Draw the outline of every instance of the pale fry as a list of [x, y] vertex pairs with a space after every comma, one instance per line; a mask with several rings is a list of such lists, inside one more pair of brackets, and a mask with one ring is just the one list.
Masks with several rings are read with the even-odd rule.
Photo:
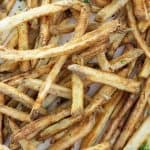
[[45, 15], [50, 14], [54, 14], [60, 11], [63, 11], [67, 9], [72, 6], [72, 5], [76, 3], [76, 0], [74, 3], [72, 0], [68, 0], [66, 1], [59, 1], [55, 3], [45, 5], [31, 9], [25, 12], [22, 12], [18, 14], [11, 17], [8, 17], [0, 21], [0, 32], [4, 31], [5, 30], [11, 29], [19, 24], [33, 19], [34, 18], [35, 18]]
[[[71, 89], [55, 84], [52, 84], [52, 85], [48, 93], [53, 95], [63, 97], [69, 99], [71, 99]], [[37, 79], [33, 79], [29, 78], [29, 79], [24, 80], [22, 84], [24, 86], [32, 89], [38, 91], [43, 82], [42, 80]]]
[[0, 51], [0, 58], [6, 59], [9, 60], [20, 61], [32, 59], [43, 58], [47, 58], [52, 57], [69, 54], [76, 52], [88, 47], [92, 44], [93, 44], [97, 41], [102, 42], [104, 37], [110, 33], [116, 31], [119, 26], [119, 24], [118, 20], [114, 20], [103, 24], [98, 29], [91, 32], [87, 33], [83, 36], [79, 37], [78, 39], [71, 42], [67, 43], [62, 46], [61, 46], [54, 48], [50, 48], [50, 46], [45, 46], [45, 47], [33, 50], [20, 51], [7, 49], [6, 47], [0, 47], [0, 49], [4, 50], [5, 49], [5, 51]]
[[114, 14], [120, 9], [124, 6], [125, 6], [125, 4], [129, 1], [127, 0], [113, 0], [112, 2], [98, 12], [96, 18], [97, 21], [103, 21], [109, 18], [110, 16], [111, 18], [113, 14]]
[[77, 73], [84, 75], [85, 78], [95, 82], [98, 82], [112, 86], [122, 90], [125, 90], [126, 91], [135, 93], [139, 91], [140, 82], [129, 79], [124, 78], [112, 73], [104, 72], [94, 69], [87, 67], [82, 66], [74, 64], [68, 67], [68, 69]]
[[78, 76], [75, 74], [73, 74], [72, 77], [72, 103], [71, 110], [71, 114], [75, 116], [78, 115], [82, 115], [84, 110], [84, 90], [83, 83], [79, 76]]
[[[27, 23], [23, 23], [19, 25], [18, 28], [18, 47], [20, 50], [24, 50], [29, 49], [29, 43], [28, 39], [29, 41], [28, 36], [28, 24]], [[25, 72], [29, 70], [30, 68], [30, 62], [28, 61], [23, 61], [25, 62], [21, 62], [20, 65], [20, 70], [23, 72]]]
[[21, 121], [30, 122], [30, 119], [29, 114], [27, 114], [25, 113], [12, 108], [4, 105], [0, 105], [0, 112], [6, 115]]

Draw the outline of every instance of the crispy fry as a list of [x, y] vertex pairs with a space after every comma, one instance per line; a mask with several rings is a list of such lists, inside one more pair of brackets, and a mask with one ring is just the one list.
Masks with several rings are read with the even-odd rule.
[[83, 83], [82, 80], [77, 75], [73, 74], [72, 77], [72, 103], [71, 110], [71, 114], [75, 116], [78, 115], [82, 115], [84, 110], [84, 95], [83, 97], [84, 93]]
[[[83, 122], [78, 126], [76, 126], [69, 130], [67, 134], [66, 135], [65, 134], [63, 138], [59, 140], [48, 149], [52, 150], [55, 150], [59, 148], [61, 150], [63, 150], [69, 147], [76, 141], [79, 139], [80, 139], [85, 136], [90, 132], [93, 127], [95, 123], [95, 116], [93, 115], [88, 118], [90, 119], [88, 119]], [[61, 148], [60, 146], [61, 144]]]
[[80, 74], [84, 75], [85, 78], [91, 80], [95, 82], [98, 82], [112, 86], [117, 88], [123, 90], [130, 92], [138, 92], [139, 90], [140, 83], [136, 81], [129, 79], [124, 78], [116, 75], [117, 74], [110, 73], [99, 71], [98, 70], [87, 67], [84, 67], [79, 65], [73, 64], [75, 65], [71, 65], [67, 68], [69, 68], [69, 70], [74, 71]]
[[[116, 30], [119, 25], [118, 21], [117, 20], [113, 20], [115, 21], [112, 21], [105, 23], [96, 30], [93, 31], [84, 35], [85, 36], [80, 37], [72, 42], [64, 44], [65, 45], [54, 48], [49, 49], [49, 46], [44, 47], [33, 51], [34, 50], [18, 51], [14, 50], [10, 50], [4, 47], [1, 47], [1, 49], [5, 49], [5, 51], [0, 51], [0, 58], [11, 60], [19, 61], [32, 59], [41, 58], [45, 58], [58, 56], [66, 54], [68, 54], [79, 51], [82, 49], [86, 48], [97, 41], [99, 41], [103, 39], [107, 34], [111, 33]], [[50, 50], [45, 50], [48, 49]]]
[[[27, 23], [23, 23], [19, 25], [18, 28], [18, 48], [21, 50], [25, 50], [29, 48], [28, 33], [28, 24]], [[30, 68], [30, 62], [28, 61], [23, 61], [25, 62], [21, 62], [20, 66], [20, 70], [23, 72], [25, 72], [29, 70]]]
[[[56, 84], [52, 84], [51, 89], [50, 87], [49, 94], [50, 94], [62, 97], [69, 99], [71, 99], [71, 91], [70, 89]], [[24, 80], [22, 85], [26, 87], [30, 88], [34, 90], [39, 90], [39, 89], [42, 84], [44, 82], [38, 79], [34, 79], [28, 78], [30, 79], [26, 79], [25, 82]]]
[[138, 44], [143, 50], [148, 57], [150, 57], [150, 52], [148, 51], [150, 51], [148, 46], [147, 46], [145, 42], [142, 38], [139, 32], [137, 27], [135, 18], [133, 14], [133, 11], [132, 4], [130, 1], [126, 6], [126, 8], [128, 16], [129, 24], [130, 26], [133, 30], [132, 31], [135, 38]]
[[[23, 149], [24, 150], [28, 150], [26, 149], [31, 150], [36, 150], [36, 147], [33, 143], [32, 145], [32, 141], [22, 140], [20, 140], [19, 143]], [[19, 131], [19, 127], [17, 125], [12, 119], [8, 118], [9, 124], [10, 127], [13, 133], [17, 131], [18, 129]]]
[[133, 95], [131, 95], [128, 99], [124, 107], [121, 108], [119, 113], [115, 116], [117, 118], [112, 118], [112, 122], [111, 123], [108, 127], [108, 129], [106, 133], [103, 138], [103, 141], [109, 141], [112, 137], [115, 132], [115, 131], [117, 128], [120, 122], [125, 116], [129, 111], [135, 102], [135, 101], [137, 98], [137, 96]]
[[147, 21], [141, 21], [138, 23], [138, 27], [141, 32], [144, 32], [149, 28], [150, 24], [150, 20], [145, 20]]
[[[47, 94], [52, 84], [56, 79], [57, 76], [61, 69], [68, 57], [68, 55], [67, 55], [60, 57], [60, 58], [56, 64], [54, 66], [48, 75], [45, 81], [42, 85], [38, 94], [38, 96], [33, 106], [31, 113], [31, 118], [36, 118], [38, 115], [38, 110], [43, 101]], [[86, 29], [88, 22], [88, 18], [89, 12], [88, 14], [89, 8], [85, 6], [81, 11], [81, 19], [83, 18], [85, 19], [81, 20], [77, 26], [73, 40], [77, 39], [79, 37], [85, 33]]]
[[134, 49], [130, 49], [122, 55], [114, 59], [112, 59], [111, 63], [110, 61], [111, 67], [112, 70], [116, 70], [122, 68], [123, 67], [134, 60], [140, 56], [144, 53], [141, 49], [136, 49], [132, 48]]
[[133, 0], [134, 10], [135, 15], [139, 20], [142, 19], [144, 20], [149, 18], [146, 6], [146, 3], [145, 2], [147, 1], [143, 0]]
[[150, 133], [149, 127], [150, 121], [150, 117], [147, 117], [140, 127], [133, 135], [129, 140], [127, 144], [124, 148], [123, 150], [138, 149], [145, 140], [149, 137]]
[[111, 0], [96, 0], [94, 1], [97, 6], [102, 7], [106, 6], [110, 1]]
[[139, 120], [147, 103], [150, 92], [149, 94], [150, 89], [149, 91], [150, 85], [150, 81], [148, 78], [145, 86], [137, 103], [134, 109], [133, 110], [133, 111], [128, 120], [119, 138], [114, 146], [115, 149], [118, 149], [123, 148], [123, 147], [127, 141], [128, 139], [132, 134], [135, 128], [136, 122], [137, 124]]
[[108, 142], [104, 142], [99, 144], [98, 144], [92, 147], [90, 147], [82, 150], [110, 150], [110, 144]]
[[[0, 144], [4, 143], [3, 142], [3, 132], [2, 134], [3, 126], [3, 116], [4, 115], [0, 114]], [[0, 104], [3, 105], [4, 105], [4, 95], [0, 93]]]
[[81, 149], [88, 148], [86, 147], [92, 146], [94, 145], [99, 136], [102, 132], [104, 129], [104, 128], [108, 122], [109, 119], [116, 106], [123, 94], [122, 92], [118, 92], [116, 93], [115, 93], [111, 100], [106, 104], [104, 106], [104, 111], [98, 114], [98, 116], [96, 118], [96, 124], [93, 129], [83, 140], [81, 144]]
[[70, 110], [66, 109], [67, 110], [63, 110], [57, 113], [49, 115], [50, 116], [41, 117], [41, 118], [34, 121], [29, 124], [28, 124], [22, 128], [17, 132], [13, 134], [13, 140], [16, 141], [20, 140], [24, 138], [25, 138], [30, 135], [34, 132], [38, 132], [37, 133], [48, 126], [49, 125], [54, 123], [65, 117], [69, 116], [70, 114]]
[[29, 115], [25, 113], [12, 108], [4, 105], [0, 105], [0, 112], [6, 115], [21, 121], [29, 122], [30, 120], [30, 119]]
[[31, 9], [25, 12], [22, 12], [18, 14], [11, 17], [7, 17], [7, 18], [0, 21], [0, 32], [5, 30], [10, 29], [16, 26], [21, 23], [31, 20], [34, 18], [35, 18], [45, 15], [50, 14], [54, 14], [60, 11], [63, 11], [67, 9], [72, 6], [72, 5], [76, 3], [76, 0], [74, 3], [72, 0], [69, 0], [65, 1], [59, 1], [55, 3], [45, 5]]
[[128, 0], [113, 0], [112, 2], [98, 12], [96, 18], [97, 21], [102, 21], [107, 20], [110, 16], [111, 18], [113, 14], [114, 14], [128, 2]]

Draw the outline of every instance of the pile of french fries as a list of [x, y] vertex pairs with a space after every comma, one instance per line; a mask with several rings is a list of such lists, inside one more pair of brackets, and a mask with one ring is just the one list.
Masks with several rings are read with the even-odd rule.
[[[0, 149], [5, 149], [5, 143], [12, 150], [37, 150], [38, 146], [46, 140], [48, 140], [48, 150], [71, 150], [75, 149], [84, 150], [138, 150], [143, 143], [150, 137], [150, 36], [150, 0], [59, 0], [55, 1], [49, 0], [24, 0], [25, 8], [15, 12], [15, 14], [10, 16], [10, 13], [16, 4], [17, 0], [0, 0], [0, 39], [4, 37], [4, 40], [0, 40], [0, 145]], [[8, 36], [3, 37], [4, 32], [8, 32]]]

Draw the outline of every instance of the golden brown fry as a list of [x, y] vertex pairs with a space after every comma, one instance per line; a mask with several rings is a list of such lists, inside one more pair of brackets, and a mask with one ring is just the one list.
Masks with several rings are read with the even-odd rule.
[[137, 99], [137, 96], [135, 95], [131, 95], [128, 99], [124, 106], [121, 108], [120, 109], [119, 113], [115, 115], [113, 119], [112, 117], [112, 121], [111, 123], [108, 127], [108, 129], [104, 136], [102, 140], [105, 141], [110, 141], [110, 140], [118, 127], [120, 122], [121, 122], [121, 121], [129, 111], [134, 104], [136, 99]]
[[138, 44], [143, 50], [148, 57], [150, 57], [150, 50], [148, 46], [147, 46], [145, 42], [142, 38], [139, 32], [137, 27], [135, 18], [133, 14], [133, 11], [132, 4], [130, 1], [126, 6], [127, 13], [128, 15], [129, 25], [133, 30], [132, 31], [135, 38]]
[[122, 55], [114, 59], [112, 59], [111, 63], [110, 61], [111, 67], [112, 70], [116, 70], [121, 68], [125, 66], [129, 63], [131, 62], [140, 56], [144, 53], [143, 50], [139, 49], [132, 48], [130, 49]]
[[[4, 143], [3, 142], [3, 136], [2, 132], [3, 128], [3, 116], [4, 115], [0, 114], [0, 144]], [[4, 105], [4, 95], [0, 93], [0, 104], [3, 105]]]
[[[21, 146], [23, 150], [36, 150], [36, 146], [31, 142], [33, 141], [28, 141], [24, 139], [22, 140], [20, 140], [19, 143]], [[8, 118], [9, 124], [10, 127], [13, 133], [17, 131], [18, 129], [19, 131], [19, 127], [17, 125], [12, 119]]]
[[12, 108], [5, 105], [0, 105], [0, 112], [6, 115], [21, 121], [30, 122], [30, 118], [28, 114], [25, 113]]
[[149, 28], [150, 24], [150, 20], [143, 20], [145, 21], [141, 21], [138, 23], [138, 27], [140, 31], [140, 32], [144, 32]]
[[73, 74], [72, 77], [72, 100], [71, 113], [73, 116], [80, 115], [82, 115], [84, 111], [84, 89], [82, 80], [75, 74]]
[[126, 91], [135, 93], [139, 91], [139, 89], [140, 83], [137, 81], [129, 79], [124, 78], [112, 73], [105, 72], [94, 69], [87, 67], [82, 66], [74, 64], [68, 67], [68, 69], [77, 73], [84, 75], [85, 78], [95, 82], [98, 82], [109, 85], [113, 87], [115, 87], [119, 89], [124, 90]]
[[94, 145], [99, 136], [102, 132], [104, 129], [104, 128], [108, 122], [109, 119], [117, 104], [121, 98], [123, 94], [123, 92], [119, 92], [115, 93], [111, 100], [106, 104], [105, 104], [103, 109], [105, 109], [97, 115], [96, 120], [96, 124], [92, 130], [83, 140], [81, 144], [81, 149], [88, 148], [86, 147], [92, 146]]
[[[29, 49], [29, 43], [28, 39], [29, 41], [28, 36], [28, 24], [27, 23], [23, 23], [19, 25], [18, 28], [18, 47], [20, 50], [24, 50]], [[29, 61], [25, 61], [20, 63], [20, 68], [21, 72], [25, 72], [29, 70], [30, 68], [30, 62]]]
[[95, 123], [95, 116], [93, 115], [91, 116], [86, 120], [82, 122], [79, 126], [75, 126], [67, 132], [67, 134], [65, 135], [59, 140], [50, 147], [49, 150], [55, 150], [59, 148], [61, 150], [63, 150], [73, 145], [73, 143], [85, 136], [91, 131]]
[[150, 123], [150, 117], [147, 117], [147, 120], [146, 118], [140, 127], [133, 135], [129, 140], [127, 144], [126, 145], [123, 150], [138, 149], [145, 140], [149, 137], [150, 133], [149, 127]]
[[144, 78], [148, 78], [150, 74], [150, 67], [149, 69], [150, 63], [150, 59], [148, 58], [146, 58], [141, 71], [139, 75], [140, 77]]
[[138, 20], [139, 18], [139, 20], [142, 19], [144, 20], [149, 18], [148, 13], [148, 11], [146, 7], [146, 3], [145, 2], [147, 1], [143, 0], [133, 0], [134, 9], [134, 13]]
[[54, 123], [60, 120], [65, 117], [69, 116], [70, 115], [70, 111], [69, 109], [65, 109], [63, 110], [62, 110], [59, 112], [43, 117], [41, 117], [41, 118], [31, 122], [31, 123], [26, 125], [17, 132], [13, 134], [13, 140], [16, 141], [20, 140], [27, 137], [28, 136], [35, 132], [36, 132], [36, 134], [40, 131], [45, 128], [49, 125]]
[[150, 95], [150, 79], [147, 79], [146, 85], [145, 85], [144, 89], [143, 89], [140, 97], [128, 120], [119, 138], [114, 146], [115, 149], [122, 149], [125, 144], [126, 143], [128, 139], [132, 134], [135, 129], [135, 127], [138, 122], [139, 121], [145, 107], [148, 101], [148, 99]]
[[[99, 41], [99, 45], [102, 42], [104, 37], [110, 33], [114, 32], [118, 27], [119, 25], [118, 20], [113, 20], [115, 21], [112, 21], [105, 23], [96, 30], [93, 31], [88, 33], [83, 36], [78, 38], [78, 39], [71, 42], [67, 43], [62, 46], [57, 47], [55, 48], [51, 48], [48, 46], [46, 46], [42, 48], [34, 50], [19, 51], [15, 50], [10, 50], [4, 47], [0, 47], [0, 49], [5, 49], [5, 51], [0, 51], [0, 58], [6, 59], [9, 60], [21, 61], [25, 60], [41, 58], [46, 58], [58, 56], [62, 55], [69, 54], [79, 51], [90, 46], [96, 42], [97, 41]], [[50, 50], [47, 50], [48, 49]]]
[[96, 16], [96, 20], [98, 21], [102, 21], [106, 20], [110, 17], [112, 17], [112, 15], [113, 15], [120, 9], [125, 6], [128, 1], [129, 0], [112, 0], [112, 2], [98, 12]]
[[[33, 106], [31, 113], [31, 118], [36, 118], [38, 115], [38, 110], [40, 107], [50, 88], [52, 84], [56, 79], [56, 78], [62, 67], [66, 61], [68, 57], [68, 55], [67, 55], [60, 57], [60, 58], [53, 67], [51, 71], [49, 73], [45, 81], [42, 85], [39, 91], [38, 96]], [[82, 8], [81, 13], [80, 20], [75, 30], [75, 34], [73, 40], [75, 40], [82, 35], [83, 35], [86, 30], [87, 25], [88, 25], [89, 9], [86, 5]]]
[[82, 150], [110, 150], [110, 144], [108, 142], [105, 142], [98, 144], [94, 146], [84, 149]]
[[100, 7], [103, 7], [107, 5], [108, 3], [109, 5], [110, 0], [94, 0], [95, 4]]

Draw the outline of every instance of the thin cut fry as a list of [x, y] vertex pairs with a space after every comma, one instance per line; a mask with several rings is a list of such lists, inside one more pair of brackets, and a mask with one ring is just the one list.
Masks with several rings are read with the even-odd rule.
[[71, 146], [72, 146], [73, 143], [79, 139], [80, 139], [85, 136], [90, 132], [93, 127], [95, 123], [95, 116], [93, 115], [91, 116], [90, 117], [90, 118], [86, 120], [82, 123], [78, 126], [80, 127], [75, 126], [71, 129], [68, 132], [63, 138], [59, 140], [48, 149], [50, 150], [54, 150], [58, 149], [63, 150]]
[[72, 103], [71, 110], [71, 114], [75, 116], [78, 115], [82, 115], [84, 110], [84, 98], [83, 100], [84, 96], [84, 92], [83, 83], [81, 79], [77, 75], [73, 74], [72, 77]]
[[[61, 86], [57, 84], [52, 84], [52, 85], [48, 93], [54, 95], [62, 97], [69, 99], [71, 99], [71, 89]], [[29, 79], [24, 80], [22, 85], [24, 86], [32, 89], [38, 91], [40, 87], [41, 86], [43, 81], [38, 79], [33, 79], [29, 78]]]
[[102, 38], [104, 38], [107, 34], [111, 33], [117, 29], [119, 25], [118, 21], [117, 20], [113, 20], [115, 21], [112, 21], [105, 23], [96, 30], [93, 31], [85, 34], [84, 36], [80, 37], [76, 40], [72, 42], [67, 43], [62, 46], [57, 47], [55, 48], [51, 48], [48, 46], [43, 47], [43, 48], [32, 50], [20, 51], [10, 49], [12, 50], [10, 50], [4, 47], [0, 47], [1, 50], [5, 49], [5, 51], [0, 51], [0, 58], [9, 60], [20, 61], [32, 59], [43, 58], [47, 58], [52, 57], [69, 54], [79, 51], [86, 48], [97, 41], [100, 43], [101, 39], [103, 42]]
[[25, 138], [30, 135], [34, 132], [38, 132], [37, 133], [48, 126], [49, 125], [54, 123], [65, 117], [69, 116], [70, 114], [70, 110], [66, 109], [67, 110], [63, 110], [55, 114], [50, 115], [43, 117], [41, 117], [41, 118], [31, 122], [32, 123], [28, 124], [22, 128], [17, 132], [13, 134], [13, 140], [16, 141], [20, 140], [24, 138]]
[[[36, 146], [31, 142], [33, 141], [21, 140], [20, 139], [19, 143], [23, 149], [24, 150], [36, 150]], [[10, 127], [13, 133], [17, 131], [18, 129], [19, 131], [19, 127], [17, 125], [12, 119], [8, 118], [9, 124]]]
[[145, 107], [147, 103], [148, 99], [150, 95], [150, 79], [148, 79], [146, 83], [145, 87], [142, 92], [140, 97], [133, 111], [128, 120], [128, 121], [125, 126], [119, 138], [114, 146], [115, 149], [122, 149], [125, 144], [126, 143], [128, 139], [132, 134], [135, 129], [135, 127], [138, 122], [139, 121]]
[[[29, 48], [28, 33], [28, 24], [27, 23], [23, 23], [19, 25], [18, 28], [18, 48], [21, 50], [25, 50]], [[28, 61], [23, 61], [25, 62], [21, 62], [20, 66], [20, 70], [23, 72], [25, 72], [29, 70], [30, 68], [30, 62]]]
[[108, 142], [105, 142], [101, 143], [91, 147], [83, 149], [84, 150], [110, 150], [110, 144]]
[[11, 29], [19, 24], [30, 20], [34, 18], [35, 18], [49, 14], [54, 14], [60, 11], [63, 11], [67, 9], [72, 6], [72, 5], [76, 3], [76, 1], [68, 0], [63, 0], [65, 1], [60, 1], [50, 4], [45, 5], [31, 9], [25, 12], [22, 12], [16, 15], [9, 17], [6, 18], [0, 21], [0, 32], [4, 31], [5, 30]]
[[102, 21], [106, 20], [114, 14], [120, 9], [124, 6], [125, 6], [125, 4], [129, 1], [127, 0], [113, 0], [112, 2], [98, 12], [96, 18], [97, 21], [101, 21], [104, 20]]
[[117, 88], [123, 90], [130, 92], [138, 92], [139, 90], [140, 83], [137, 81], [136, 81], [129, 79], [124, 78], [112, 73], [104, 72], [94, 69], [87, 67], [82, 66], [74, 64], [68, 67], [69, 70], [74, 71], [80, 74], [84, 75], [85, 78], [91, 80], [95, 82], [98, 82], [112, 86]]
[[21, 121], [30, 122], [30, 119], [29, 115], [25, 113], [12, 108], [4, 105], [0, 105], [0, 112], [6, 115]]
[[[0, 114], [0, 144], [4, 143], [3, 142], [3, 132], [2, 134], [3, 126], [3, 114]], [[0, 104], [3, 105], [4, 105], [4, 95], [0, 93]]]
[[124, 148], [123, 150], [138, 149], [145, 140], [149, 137], [150, 133], [149, 127], [150, 123], [150, 117], [147, 117], [140, 127], [133, 135], [129, 140], [127, 144]]
[[145, 42], [142, 38], [139, 32], [137, 27], [135, 18], [133, 14], [133, 11], [132, 4], [130, 1], [126, 6], [126, 8], [128, 16], [129, 24], [130, 26], [133, 30], [132, 31], [135, 38], [138, 44], [143, 50], [148, 57], [150, 57], [150, 50], [148, 46], [147, 46]]
[[149, 28], [150, 24], [150, 20], [145, 20], [147, 21], [140, 21], [138, 25], [138, 27], [140, 31], [140, 32], [144, 32]]

